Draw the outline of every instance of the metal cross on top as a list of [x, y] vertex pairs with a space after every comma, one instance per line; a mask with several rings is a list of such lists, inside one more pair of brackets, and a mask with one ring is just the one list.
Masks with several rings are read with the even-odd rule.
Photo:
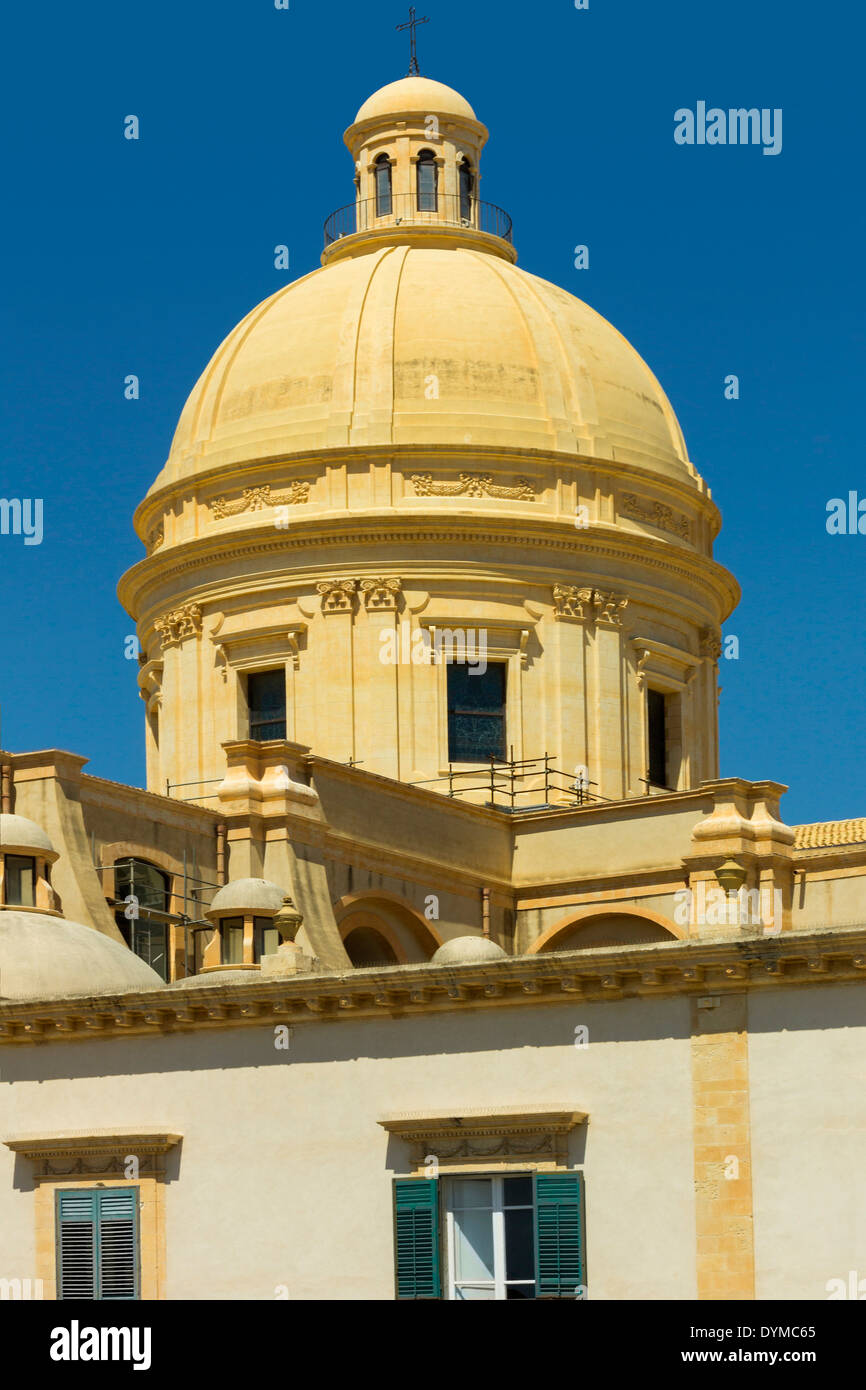
[[428, 16], [416, 20], [416, 11], [413, 5], [409, 11], [410, 19], [405, 23], [395, 26], [397, 31], [410, 29], [410, 64], [409, 75], [420, 75], [420, 71], [417, 58], [416, 47], [416, 27], [421, 24], [430, 22]]

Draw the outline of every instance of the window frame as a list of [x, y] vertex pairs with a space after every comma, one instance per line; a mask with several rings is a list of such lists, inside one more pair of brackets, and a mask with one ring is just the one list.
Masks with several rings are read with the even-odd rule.
[[[416, 208], [417, 212], [438, 213], [439, 183], [439, 171], [437, 157], [435, 151], [428, 149], [419, 151], [416, 161]], [[422, 170], [431, 170], [432, 186], [429, 190], [422, 188]], [[425, 200], [430, 200], [431, 206], [425, 205]]]
[[[530, 1210], [532, 1214], [532, 1240], [533, 1262], [536, 1238], [537, 1213], [532, 1171], [509, 1171], [496, 1174], [484, 1172], [474, 1174], [466, 1173], [446, 1175], [442, 1187], [442, 1199], [444, 1210], [444, 1245], [445, 1263], [443, 1284], [446, 1301], [470, 1301], [458, 1298], [458, 1289], [493, 1289], [493, 1299], [472, 1301], [507, 1301], [507, 1290], [511, 1287], [533, 1287], [533, 1301], [538, 1293], [536, 1272], [531, 1279], [508, 1279], [506, 1275], [505, 1210]], [[491, 1187], [491, 1220], [493, 1243], [493, 1280], [457, 1279], [457, 1231], [453, 1193], [458, 1183], [489, 1180]], [[504, 1202], [505, 1180], [514, 1178], [527, 1179], [532, 1187], [529, 1203], [508, 1203]]]
[[[37, 857], [12, 853], [4, 853], [4, 906], [36, 907], [38, 873]], [[21, 878], [22, 870], [21, 866], [29, 866], [30, 880], [30, 897], [28, 901], [21, 888]], [[11, 895], [13, 864], [16, 864], [16, 868], [19, 896], [15, 899]]]
[[[470, 667], [472, 662], [446, 661], [445, 683], [446, 701], [446, 750], [448, 763], [466, 765], [470, 767], [489, 765], [491, 757], [497, 762], [506, 762], [508, 758], [508, 702], [509, 668], [507, 659], [495, 659], [487, 662], [485, 673], [471, 679], [482, 680], [493, 667], [501, 671], [502, 699], [499, 714], [492, 711], [452, 708], [450, 681], [450, 673], [453, 667]], [[484, 753], [477, 751], [473, 756], [456, 756], [452, 749], [451, 726], [452, 714], [499, 721], [501, 730], [500, 753]]]
[[[247, 671], [243, 682], [246, 705], [247, 725], [247, 736], [249, 741], [259, 743], [286, 739], [288, 724], [288, 694], [285, 665], [271, 666]], [[282, 694], [282, 717], [266, 719], [262, 717], [254, 719], [254, 709], [252, 697], [253, 682], [267, 676], [280, 677]], [[272, 725], [282, 725], [282, 733], [269, 734], [266, 738], [261, 737], [257, 731]]]
[[[373, 167], [376, 218], [393, 215], [392, 161], [387, 154], [382, 153], [375, 159]], [[380, 187], [380, 177], [383, 173], [387, 178], [387, 189], [383, 191]]]
[[[243, 915], [239, 916], [228, 916], [220, 918], [219, 924], [220, 938], [220, 965], [244, 965], [244, 953], [245, 920]], [[229, 932], [240, 932], [240, 953], [238, 960], [228, 960], [226, 950]]]
[[458, 202], [461, 221], [471, 225], [472, 221], [475, 198], [475, 175], [473, 167], [467, 158], [459, 164], [458, 175]]

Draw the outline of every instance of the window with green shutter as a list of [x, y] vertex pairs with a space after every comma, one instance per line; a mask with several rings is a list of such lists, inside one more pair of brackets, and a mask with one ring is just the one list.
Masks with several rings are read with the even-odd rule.
[[536, 1173], [534, 1180], [536, 1223], [536, 1262], [537, 1298], [583, 1298], [586, 1284], [584, 1250], [583, 1181], [580, 1173]]
[[437, 1179], [397, 1179], [394, 1183], [394, 1197], [397, 1299], [437, 1299], [441, 1297], [439, 1243], [439, 1185]]
[[58, 1300], [136, 1300], [139, 1296], [139, 1227], [138, 1223], [139, 1191], [137, 1187], [59, 1190], [56, 1195], [57, 1293]]
[[[438, 1298], [461, 1301], [563, 1298], [578, 1299], [586, 1297], [583, 1178], [579, 1172], [457, 1175], [440, 1179], [398, 1179], [394, 1182], [397, 1299]], [[441, 1243], [445, 1262], [440, 1273], [440, 1185], [442, 1189]]]

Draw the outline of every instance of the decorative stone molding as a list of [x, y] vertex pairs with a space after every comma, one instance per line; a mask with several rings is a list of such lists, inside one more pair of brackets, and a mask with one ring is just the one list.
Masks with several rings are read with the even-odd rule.
[[711, 627], [704, 627], [701, 631], [699, 641], [699, 648], [702, 656], [717, 661], [721, 657], [722, 649], [721, 637], [718, 631]]
[[676, 513], [667, 505], [657, 501], [646, 501], [633, 494], [623, 494], [620, 499], [620, 511], [623, 516], [648, 523], [668, 532], [674, 534], [687, 541], [691, 541], [691, 528], [688, 519]]
[[[805, 987], [863, 980], [866, 969], [866, 927], [820, 929], [708, 939], [693, 938], [650, 945], [538, 954], [447, 967], [425, 964], [366, 970], [355, 974], [306, 974], [273, 981], [250, 971], [250, 982], [203, 988], [200, 981], [128, 994], [0, 1003], [0, 1045], [64, 1042], [113, 1036], [139, 1036], [222, 1027], [259, 1027], [278, 1021], [311, 1023], [380, 1016], [383, 1007], [412, 1014], [526, 1006], [529, 993], [535, 1006], [561, 1006], [567, 999], [600, 1002], [648, 996], [710, 994]], [[486, 993], [491, 982], [501, 986], [497, 995]]]
[[378, 611], [389, 610], [396, 610], [399, 595], [402, 589], [402, 580], [397, 577], [384, 577], [375, 579], [365, 579], [360, 582], [360, 589], [364, 596], [365, 609]]
[[163, 649], [170, 646], [179, 644], [189, 637], [200, 637], [202, 630], [202, 618], [200, 606], [194, 604], [186, 604], [169, 612], [155, 621], [154, 626], [160, 636]]
[[159, 525], [148, 534], [146, 545], [147, 554], [152, 554], [161, 547], [164, 542], [164, 529], [163, 525]]
[[496, 1112], [466, 1111], [462, 1114], [402, 1115], [382, 1118], [378, 1122], [388, 1133], [411, 1144], [411, 1163], [415, 1172], [429, 1170], [430, 1159], [434, 1159], [439, 1169], [464, 1169], [479, 1165], [499, 1167], [519, 1166], [528, 1162], [547, 1168], [566, 1168], [568, 1160], [567, 1136], [576, 1125], [587, 1122], [587, 1113], [565, 1108], [535, 1111], [503, 1109]]
[[138, 674], [138, 681], [140, 698], [146, 703], [147, 713], [149, 714], [161, 704], [161, 690], [164, 667], [164, 663], [159, 660], [147, 661]]
[[592, 621], [599, 625], [622, 627], [622, 616], [629, 600], [614, 594], [601, 592], [591, 587], [558, 584], [553, 587], [554, 617], [559, 620], [566, 619], [583, 622]]
[[535, 493], [529, 482], [524, 479], [518, 479], [516, 485], [512, 487], [494, 484], [491, 474], [474, 474], [465, 472], [460, 474], [459, 482], [434, 482], [431, 474], [417, 474], [410, 476], [416, 496], [443, 496], [492, 497], [535, 502]]
[[259, 511], [282, 505], [295, 505], [309, 501], [310, 483], [306, 481], [294, 481], [286, 492], [272, 493], [270, 484], [266, 484], [244, 489], [242, 497], [228, 500], [223, 496], [216, 497], [210, 505], [215, 520], [220, 520], [249, 511]]
[[698, 667], [698, 660], [693, 654], [657, 641], [654, 637], [634, 636], [632, 642], [636, 658], [636, 672], [638, 689], [644, 690], [648, 676], [653, 676], [663, 690], [684, 690], [694, 677]]
[[181, 1134], [165, 1130], [145, 1130], [122, 1132], [102, 1130], [49, 1135], [45, 1134], [10, 1138], [3, 1141], [6, 1147], [34, 1163], [34, 1177], [38, 1180], [80, 1176], [89, 1177], [123, 1175], [129, 1157], [137, 1158], [139, 1173], [153, 1175], [163, 1171], [165, 1153], [181, 1141]]
[[344, 579], [319, 581], [316, 586], [318, 592], [322, 597], [322, 613], [352, 612], [354, 608], [354, 598], [358, 585], [357, 579]]

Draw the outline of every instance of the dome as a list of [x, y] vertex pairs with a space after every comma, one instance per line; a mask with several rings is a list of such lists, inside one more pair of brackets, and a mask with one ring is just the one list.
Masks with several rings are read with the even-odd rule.
[[[148, 495], [213, 468], [329, 448], [392, 446], [485, 446], [602, 458], [699, 487], [674, 411], [648, 365], [612, 325], [575, 296], [501, 258], [466, 246], [438, 247], [409, 242], [336, 261], [285, 287], [254, 309], [223, 342], [193, 390], [182, 413], [167, 462]], [[437, 398], [425, 387], [435, 377]]]
[[45, 831], [36, 823], [22, 816], [2, 812], [0, 816], [0, 852], [19, 853], [44, 857], [53, 862], [59, 857]]
[[54, 916], [6, 908], [0, 911], [0, 999], [7, 1001], [62, 998], [70, 996], [162, 989], [165, 985], [155, 971], [125, 946], [92, 928]]
[[507, 958], [507, 953], [497, 944], [489, 938], [480, 936], [463, 936], [451, 939], [438, 948], [431, 958], [431, 964], [441, 965], [474, 964]]
[[405, 77], [382, 87], [368, 98], [357, 113], [354, 125], [370, 119], [406, 113], [435, 114], [477, 121], [473, 108], [456, 90], [442, 83], [419, 75]]
[[211, 919], [231, 912], [246, 913], [276, 913], [282, 906], [287, 891], [268, 881], [258, 878], [241, 878], [230, 882], [218, 890], [204, 915]]

